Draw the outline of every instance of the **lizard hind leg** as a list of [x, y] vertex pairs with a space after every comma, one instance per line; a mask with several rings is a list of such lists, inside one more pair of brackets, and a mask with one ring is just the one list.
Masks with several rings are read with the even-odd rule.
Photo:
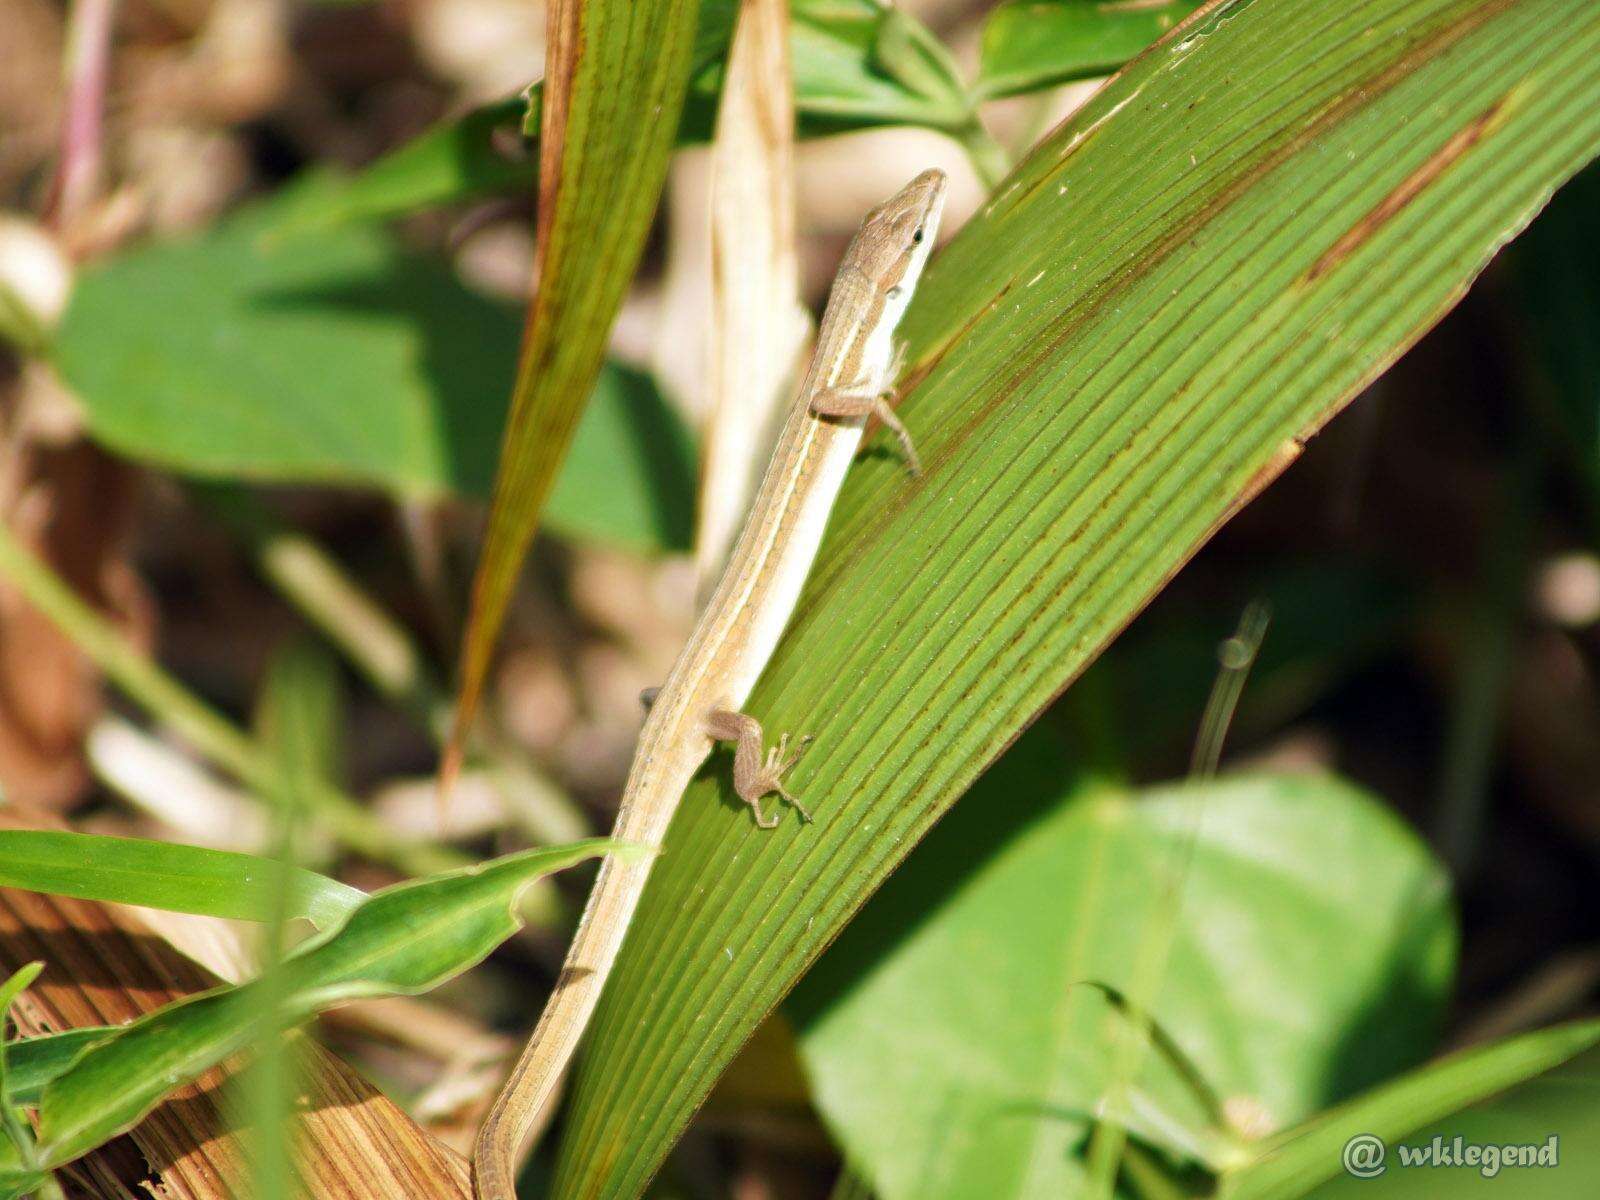
[[818, 416], [848, 418], [871, 416], [880, 421], [897, 438], [909, 472], [914, 475], [921, 475], [921, 464], [909, 431], [897, 415], [888, 400], [894, 393], [868, 389], [866, 385], [859, 384], [827, 389], [815, 394], [810, 403], [811, 411]]
[[796, 809], [806, 822], [813, 820], [807, 808], [784, 786], [783, 779], [813, 741], [810, 736], [799, 738], [791, 752], [789, 735], [785, 734], [763, 755], [764, 734], [760, 722], [746, 714], [720, 709], [710, 712], [705, 729], [712, 739], [735, 742], [733, 775], [736, 794], [751, 806], [757, 825], [762, 828], [773, 828], [780, 822], [778, 813], [763, 814], [761, 799], [774, 792]]

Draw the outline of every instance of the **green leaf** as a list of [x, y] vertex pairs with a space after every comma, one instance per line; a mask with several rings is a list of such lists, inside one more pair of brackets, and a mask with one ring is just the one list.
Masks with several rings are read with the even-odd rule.
[[1006, 0], [991, 13], [984, 28], [979, 76], [975, 90], [986, 99], [1032, 91], [1070, 81], [1110, 73], [1176, 25], [1198, 7], [1200, 0], [1158, 0], [1154, 3], [1107, 3], [1102, 0]]
[[552, 529], [573, 539], [607, 543], [642, 552], [687, 552], [692, 546], [698, 449], [692, 432], [647, 375], [626, 367], [608, 364], [602, 371], [551, 493], [545, 523]]
[[746, 707], [770, 731], [817, 735], [791, 782], [818, 819], [765, 833], [732, 798], [725, 754], [687, 792], [591, 1027], [569, 1096], [555, 1195], [630, 1193], [642, 1187], [736, 1049], [906, 853], [1036, 713], [1089, 663], [1208, 536], [1291, 460], [1306, 439], [1446, 311], [1491, 257], [1600, 146], [1600, 14], [1588, 0], [1537, 0], [1487, 7], [1472, 0], [1234, 0], [1145, 54], [1053, 133], [932, 264], [906, 318], [908, 385], [899, 412], [919, 441], [926, 471], [912, 480], [876, 439], [850, 474], [794, 620]]
[[281, 207], [298, 204], [321, 185], [242, 211], [203, 236], [139, 248], [85, 273], [74, 294], [56, 345], [57, 365], [80, 398], [93, 436], [124, 454], [195, 475], [259, 480], [377, 485], [414, 497], [486, 490], [518, 328], [512, 310], [464, 289], [444, 263], [403, 252], [396, 241], [376, 228], [353, 226], [264, 245], [261, 236]]
[[543, 102], [537, 292], [528, 315], [461, 654], [457, 722], [444, 760], [447, 779], [458, 762], [520, 568], [602, 365], [608, 334], [643, 250], [659, 198], [687, 92], [698, 12], [696, 0], [576, 0], [552, 8], [553, 19], [567, 23], [552, 29]]
[[84, 1027], [7, 1042], [5, 1047], [7, 1066], [7, 1085], [11, 1103], [26, 1107], [36, 1107], [46, 1084], [67, 1070], [87, 1047], [116, 1033], [120, 1027], [112, 1026]]
[[[791, 13], [791, 51], [796, 107], [802, 133], [816, 135], [884, 124], [911, 124], [954, 130], [970, 120], [972, 105], [944, 47], [914, 18], [870, 0], [796, 0]], [[347, 178], [330, 182], [325, 191], [287, 208], [272, 231], [274, 237], [356, 221], [399, 216], [424, 208], [469, 201], [493, 192], [529, 192], [538, 180], [533, 156], [509, 157], [497, 143], [520, 131], [526, 139], [538, 139], [544, 83], [538, 81], [521, 97], [488, 104], [434, 127]], [[710, 137], [736, 10], [731, 0], [703, 0], [691, 58], [692, 83], [675, 141], [679, 145], [703, 142]]]
[[[17, 970], [0, 985], [0, 1038], [4, 1035], [9, 1019], [10, 1006], [21, 993], [35, 981], [44, 968], [44, 963], [35, 961], [27, 964]], [[16, 1103], [16, 1089], [11, 1077], [11, 1067], [7, 1053], [8, 1047], [0, 1044], [0, 1105], [8, 1109]]]
[[[321, 783], [339, 775], [339, 736], [343, 698], [337, 666], [328, 651], [308, 634], [300, 634], [273, 650], [257, 705], [258, 738], [277, 756], [284, 791], [275, 807], [270, 843], [275, 861], [269, 875], [270, 907], [257, 951], [258, 977], [250, 992], [253, 1001], [243, 1015], [250, 1027], [244, 1037], [256, 1052], [250, 1071], [229, 1083], [249, 1134], [250, 1193], [259, 1200], [284, 1200], [297, 1191], [288, 1124], [300, 1084], [298, 1056], [286, 1038], [295, 1021], [288, 1009], [290, 982], [282, 967], [289, 944], [290, 897], [286, 886], [300, 858], [299, 837], [307, 802]], [[534, 905], [536, 889], [550, 889], [547, 879], [530, 882], [524, 896], [524, 912]]]
[[[1253, 1161], [1224, 1178], [1219, 1194], [1227, 1200], [1289, 1200], [1309, 1193], [1321, 1198], [1349, 1195], [1426, 1196], [1514, 1195], [1520, 1198], [1591, 1195], [1600, 1176], [1591, 1157], [1575, 1150], [1591, 1145], [1600, 1121], [1600, 1095], [1594, 1071], [1600, 1060], [1590, 1049], [1600, 1042], [1600, 1020], [1550, 1028], [1456, 1054], [1407, 1075], [1274, 1138]], [[1381, 1183], [1348, 1177], [1325, 1188], [1315, 1185], [1342, 1175], [1345, 1143], [1358, 1136], [1381, 1138], [1390, 1148], [1391, 1164], [1396, 1143], [1425, 1144], [1436, 1135], [1488, 1144], [1542, 1143], [1553, 1133], [1563, 1134], [1562, 1166], [1555, 1170], [1520, 1170], [1487, 1180], [1468, 1170], [1446, 1168], [1390, 1169]]]
[[972, 108], [949, 52], [919, 21], [902, 11], [868, 0], [814, 0], [794, 6], [791, 28], [791, 50], [796, 112], [804, 132], [819, 133], [890, 124], [909, 124], [949, 130], [970, 122]]
[[[1422, 1059], [1431, 1049], [1453, 974], [1455, 933], [1446, 875], [1412, 833], [1365, 793], [1332, 777], [1259, 775], [1129, 792], [1073, 776], [1052, 732], [1042, 727], [1024, 738], [923, 843], [803, 982], [789, 1003], [818, 1105], [848, 1159], [867, 1171], [880, 1197], [1074, 1195], [1086, 1182], [1078, 1149], [1112, 1079], [1112, 1011], [1100, 986], [1129, 990], [1170, 889], [1184, 873], [1167, 966], [1149, 1013], [1216, 1093], [1284, 1126]], [[1147, 1055], [1128, 1129], [1146, 1143], [1217, 1165], [1236, 1142], [1166, 1057]]]
[[[39, 1164], [34, 1150], [32, 1133], [16, 1110], [17, 1088], [12, 1079], [8, 1044], [0, 1044], [0, 1193], [19, 1195], [35, 1186], [39, 1178]], [[34, 982], [44, 968], [44, 963], [36, 961], [23, 965], [0, 985], [0, 1037], [4, 1036], [9, 1023], [9, 1009], [19, 994]]]
[[[300, 814], [301, 796], [311, 793], [320, 782], [337, 782], [342, 774], [340, 738], [344, 700], [338, 665], [328, 650], [308, 636], [295, 637], [273, 651], [258, 701], [255, 725], [258, 741], [276, 754], [286, 794], [279, 798], [280, 825], [286, 820], [292, 826]], [[271, 870], [278, 871], [282, 864], [273, 860]]]
[[[253, 855], [149, 840], [52, 831], [0, 829], [0, 885], [78, 898], [245, 920], [261, 921], [271, 907], [279, 864]], [[289, 913], [324, 928], [340, 922], [367, 898], [363, 892], [315, 872], [296, 869], [287, 876]]]
[[[201, 237], [146, 246], [84, 272], [56, 344], [57, 365], [80, 398], [92, 434], [122, 454], [189, 475], [280, 483], [328, 483], [373, 486], [409, 496], [488, 495], [519, 331], [513, 310], [464, 289], [442, 262], [403, 252], [395, 239], [377, 228], [356, 225], [265, 242], [261, 233], [322, 189], [321, 183], [249, 208]], [[550, 511], [552, 529], [641, 550], [677, 549], [686, 543], [693, 477], [692, 448], [681, 421], [644, 375], [606, 366]]]
[[[396, 886], [373, 894], [339, 927], [296, 949], [281, 965], [276, 981], [285, 1022], [356, 998], [424, 992], [475, 964], [521, 926], [515, 907], [522, 892], [539, 877], [604, 853], [634, 851], [620, 843], [596, 839], [564, 847], [527, 851], [467, 869]], [[45, 1085], [39, 1104], [39, 1156], [46, 1167], [68, 1162], [136, 1123], [163, 1095], [244, 1047], [256, 1025], [258, 984], [222, 988], [170, 1004], [91, 1044], [66, 1070]]]

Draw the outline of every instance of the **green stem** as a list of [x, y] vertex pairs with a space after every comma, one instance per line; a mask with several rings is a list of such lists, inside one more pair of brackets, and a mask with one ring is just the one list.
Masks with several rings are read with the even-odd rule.
[[992, 193], [1011, 170], [1012, 163], [1007, 152], [974, 115], [968, 125], [952, 132], [952, 136], [965, 152], [986, 192]]
[[1501, 497], [1501, 508], [1487, 534], [1482, 575], [1469, 618], [1458, 641], [1460, 673], [1451, 703], [1434, 818], [1435, 841], [1443, 858], [1458, 878], [1468, 875], [1479, 859], [1507, 682], [1510, 678], [1530, 564], [1530, 550], [1539, 517], [1537, 501], [1543, 466], [1540, 449], [1531, 437], [1524, 437], [1510, 466]]
[[[253, 549], [261, 575], [343, 654], [375, 691], [407, 712], [441, 747], [451, 731], [453, 705], [408, 632], [313, 539], [282, 525], [247, 493], [233, 488], [207, 487], [196, 490]], [[508, 801], [511, 815], [536, 842], [553, 846], [593, 835], [592, 827], [579, 806], [540, 769], [501, 738], [484, 735], [475, 740], [488, 757], [494, 779]]]
[[1190, 1200], [1192, 1194], [1180, 1186], [1164, 1171], [1150, 1153], [1136, 1143], [1131, 1142], [1126, 1145], [1122, 1162], [1123, 1172], [1127, 1182], [1142, 1200]]
[[[0, 572], [104, 673], [125, 696], [178, 733], [201, 754], [248, 786], [264, 801], [280, 795], [284, 786], [274, 760], [257, 743], [126, 641], [114, 628], [84, 602], [52, 570], [24, 547], [9, 529], [0, 524]], [[392, 863], [408, 873], [426, 874], [463, 865], [467, 860], [444, 849], [401, 839], [345, 793], [328, 783], [318, 783], [307, 795], [318, 815], [341, 842], [367, 858]]]

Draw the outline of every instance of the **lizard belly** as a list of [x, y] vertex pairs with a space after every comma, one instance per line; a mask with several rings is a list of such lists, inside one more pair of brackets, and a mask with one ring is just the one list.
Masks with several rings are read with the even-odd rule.
[[763, 583], [761, 596], [751, 596], [748, 608], [753, 614], [743, 639], [743, 645], [724, 682], [727, 706], [741, 709], [776, 647], [792, 615], [822, 540], [837, 491], [849, 468], [862, 437], [864, 418], [845, 421], [830, 421], [821, 436], [829, 440], [815, 467], [816, 486], [809, 487], [792, 516], [793, 520]]

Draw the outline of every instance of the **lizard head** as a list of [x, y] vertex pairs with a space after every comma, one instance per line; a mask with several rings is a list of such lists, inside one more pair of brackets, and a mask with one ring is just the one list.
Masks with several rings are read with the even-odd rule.
[[933, 246], [947, 188], [947, 178], [942, 171], [935, 169], [922, 172], [907, 185], [868, 214], [846, 254], [845, 263], [860, 272], [893, 303], [906, 304]]

